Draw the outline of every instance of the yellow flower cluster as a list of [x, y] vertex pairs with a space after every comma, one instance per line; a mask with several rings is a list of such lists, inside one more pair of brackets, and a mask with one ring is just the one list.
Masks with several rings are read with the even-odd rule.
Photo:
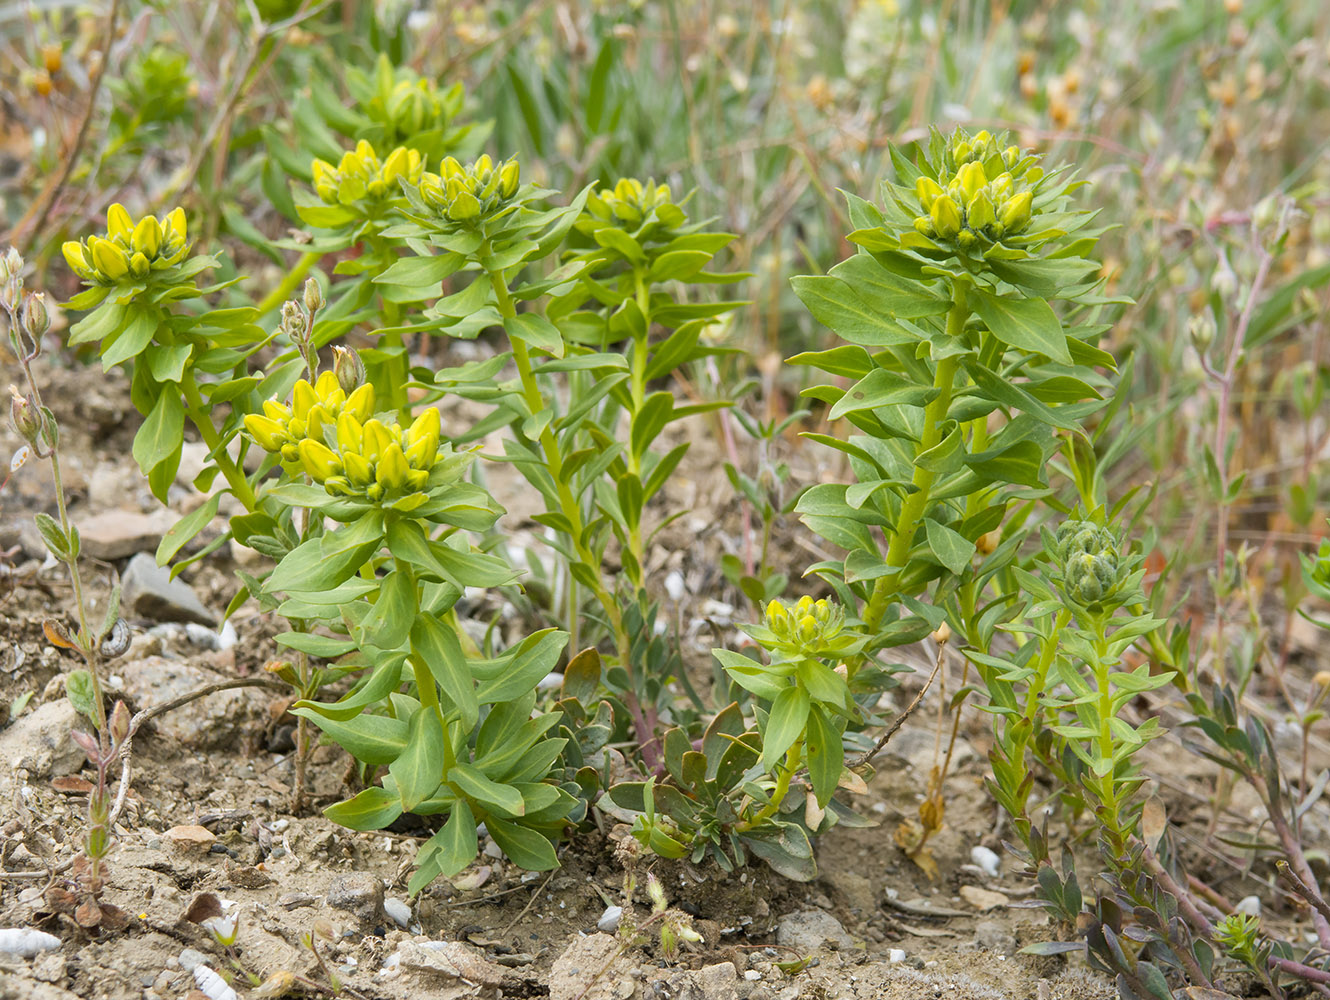
[[298, 466], [331, 494], [342, 496], [363, 495], [372, 502], [424, 488], [437, 457], [441, 438], [441, 419], [437, 408], [426, 408], [405, 431], [399, 423], [386, 424], [371, 415], [374, 408], [374, 390], [368, 382], [347, 395], [333, 372], [323, 372], [312, 386], [306, 379], [296, 383], [290, 407], [271, 399], [263, 404], [264, 415], [250, 414], [243, 419], [247, 432], [267, 451], [281, 455], [283, 462]]
[[938, 180], [923, 175], [917, 179], [915, 189], [923, 213], [915, 219], [915, 230], [931, 238], [954, 241], [963, 248], [973, 246], [982, 238], [992, 242], [1020, 233], [1030, 223], [1033, 200], [1032, 187], [1044, 176], [1040, 167], [1023, 165], [1020, 149], [1014, 145], [1000, 150], [995, 139], [985, 130], [968, 139], [955, 134], [949, 144], [955, 172], [940, 172]]
[[148, 277], [152, 272], [166, 270], [183, 260], [187, 251], [187, 225], [183, 209], [177, 208], [162, 218], [146, 216], [135, 222], [121, 203], [114, 203], [107, 209], [107, 232], [104, 237], [93, 236], [84, 241], [67, 241], [62, 246], [62, 252], [70, 268], [83, 280], [99, 285], [113, 285], [126, 280], [135, 281]]
[[841, 631], [844, 621], [844, 613], [842, 609], [824, 599], [814, 601], [806, 594], [790, 609], [777, 600], [770, 601], [765, 610], [764, 624], [780, 640], [807, 648], [816, 647], [833, 638]]
[[376, 200], [400, 194], [398, 179], [402, 178], [412, 184], [418, 183], [424, 173], [425, 163], [417, 150], [398, 146], [381, 162], [368, 140], [360, 140], [354, 150], [346, 151], [336, 167], [322, 159], [314, 159], [311, 166], [316, 193], [325, 203], [346, 206], [367, 197]]
[[636, 179], [622, 177], [611, 192], [594, 192], [587, 198], [586, 211], [595, 218], [604, 222], [619, 222], [634, 226], [641, 224], [654, 212], [655, 218], [667, 228], [675, 228], [686, 223], [686, 214], [673, 200], [669, 184], [655, 184], [654, 179], [644, 183]]
[[520, 168], [516, 158], [495, 164], [486, 153], [471, 164], [464, 166], [451, 156], [443, 158], [439, 174], [423, 173], [418, 186], [421, 199], [440, 215], [452, 222], [471, 223], [494, 210], [516, 194], [520, 184]]

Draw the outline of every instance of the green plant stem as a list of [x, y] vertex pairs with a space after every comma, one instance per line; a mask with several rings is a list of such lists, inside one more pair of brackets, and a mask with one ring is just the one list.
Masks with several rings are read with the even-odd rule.
[[[627, 635], [621, 610], [613, 594], [597, 579], [591, 590], [607, 615], [614, 636], [619, 663], [627, 675], [629, 682], [626, 698], [642, 748], [644, 761], [649, 768], [654, 768], [659, 758], [652, 727], [647, 720], [637, 696], [634, 669], [631, 660], [631, 638]], [[548, 422], [538, 436], [547, 467], [556, 488], [561, 512], [572, 527], [569, 540], [578, 559], [594, 570], [600, 569], [600, 560], [584, 541], [584, 523], [581, 509], [563, 474], [563, 463], [557, 440]], [[527, 408], [533, 415], [544, 408], [544, 401], [535, 378], [528, 348], [522, 340], [510, 336], [509, 340]], [[505, 319], [515, 318], [516, 311], [502, 273], [491, 269], [489, 276], [500, 315]], [[490, 251], [483, 245], [477, 255], [483, 259]], [[570, 623], [578, 617], [574, 606], [570, 611]]]
[[[1112, 690], [1109, 678], [1112, 665], [1108, 652], [1107, 623], [1102, 617], [1097, 617], [1093, 623], [1095, 638], [1093, 646], [1095, 658], [1093, 669], [1097, 690], [1098, 731], [1095, 738], [1096, 749], [1095, 756], [1100, 761], [1112, 761], [1114, 744], [1111, 725], [1113, 715]], [[1097, 793], [1103, 808], [1102, 823], [1115, 855], [1122, 855], [1126, 839], [1121, 822], [1118, 791], [1114, 781], [1114, 768], [1110, 768], [1107, 773], [1096, 777]]]
[[191, 367], [186, 371], [180, 385], [184, 396], [186, 413], [209, 448], [211, 457], [222, 473], [233, 493], [247, 511], [252, 512], [257, 509], [257, 500], [253, 489], [246, 476], [230, 457], [211, 418], [210, 411], [202, 399]]
[[[903, 500], [899, 517], [884, 559], [891, 571], [878, 579], [863, 618], [870, 632], [877, 628], [898, 586], [900, 574], [907, 564], [915, 535], [930, 503], [930, 493], [935, 477], [934, 471], [915, 464], [912, 480], [916, 490]], [[937, 363], [933, 385], [939, 394], [925, 407], [923, 431], [918, 448], [919, 455], [940, 444], [942, 427], [949, 409], [958, 365], [955, 355], [942, 358]], [[969, 315], [968, 298], [969, 282], [958, 280], [953, 283], [953, 303], [947, 317], [946, 331], [949, 338], [960, 338]]]
[[803, 742], [800, 738], [793, 744], [787, 752], [770, 799], [766, 806], [749, 822], [741, 825], [741, 830], [750, 830], [760, 826], [776, 813], [789, 790], [790, 784], [802, 761]]
[[263, 318], [293, 296], [297, 288], [306, 277], [313, 266], [324, 255], [314, 252], [304, 252], [278, 285], [263, 299], [257, 304], [257, 318]]

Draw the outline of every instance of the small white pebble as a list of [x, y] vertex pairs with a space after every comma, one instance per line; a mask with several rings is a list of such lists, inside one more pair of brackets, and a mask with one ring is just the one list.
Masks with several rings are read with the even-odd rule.
[[597, 929], [602, 932], [611, 934], [616, 932], [622, 917], [622, 907], [615, 905], [611, 905], [606, 908], [597, 922]]
[[268, 825], [268, 829], [272, 832], [277, 833], [281, 833], [287, 830], [290, 824], [288, 819], [284, 818], [272, 821]]
[[677, 603], [683, 599], [686, 591], [684, 577], [677, 569], [668, 573], [665, 582], [665, 588], [668, 595], [673, 602]]
[[238, 636], [234, 626], [228, 619], [217, 633], [217, 650], [224, 651], [235, 646], [238, 640]]
[[888, 955], [888, 959], [890, 963], [898, 963], [906, 961], [906, 952], [902, 949], [890, 949]]
[[749, 969], [744, 972], [744, 977], [747, 981], [754, 982], [761, 980], [762, 974], [758, 971], [754, 969]]
[[970, 855], [972, 862], [980, 868], [990, 877], [997, 877], [999, 873], [1000, 858], [994, 851], [982, 845], [976, 845], [971, 850]]
[[1234, 908], [1235, 912], [1255, 917], [1261, 917], [1261, 901], [1259, 897], [1255, 895], [1245, 896], [1235, 904]]
[[411, 917], [411, 908], [403, 901], [394, 897], [387, 897], [384, 901], [384, 913], [401, 928], [408, 928]]
[[33, 957], [45, 951], [53, 950], [60, 947], [61, 939], [48, 933], [29, 928], [0, 928], [0, 953], [28, 958]]

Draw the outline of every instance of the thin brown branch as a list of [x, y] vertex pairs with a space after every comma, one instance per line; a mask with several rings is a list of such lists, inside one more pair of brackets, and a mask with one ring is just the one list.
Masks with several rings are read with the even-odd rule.
[[884, 748], [919, 706], [941, 669], [946, 646], [945, 642], [939, 642], [937, 656], [934, 667], [925, 684], [905, 710], [893, 720], [872, 750], [853, 760], [846, 762], [846, 766], [853, 770], [860, 768], [870, 763]]

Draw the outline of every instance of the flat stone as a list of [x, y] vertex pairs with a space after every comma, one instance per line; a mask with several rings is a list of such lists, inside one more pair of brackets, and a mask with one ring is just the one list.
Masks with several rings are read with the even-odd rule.
[[325, 902], [331, 907], [349, 912], [364, 928], [382, 924], [384, 920], [384, 887], [382, 879], [364, 872], [338, 876], [332, 882]]
[[216, 627], [218, 616], [205, 607], [190, 587], [180, 579], [171, 580], [169, 569], [157, 566], [154, 557], [146, 553], [139, 553], [130, 560], [122, 576], [122, 613], [158, 622], [167, 621], [193, 622]]
[[[156, 717], [152, 722], [159, 733], [183, 745], [204, 750], [236, 745], [243, 731], [258, 721], [266, 721], [273, 693], [254, 688], [237, 688], [209, 694]], [[153, 708], [224, 678], [184, 660], [169, 659], [162, 656], [149, 656], [115, 665], [121, 679], [123, 695], [141, 709]]]
[[[0, 760], [7, 762], [12, 770], [25, 769], [30, 779], [39, 780], [76, 773], [86, 760], [85, 754], [72, 741], [71, 732], [79, 720], [79, 715], [66, 698], [60, 698], [41, 705], [34, 710], [21, 716], [0, 734]], [[85, 722], [83, 727], [91, 731], [91, 725]]]
[[154, 552], [166, 532], [174, 523], [175, 517], [166, 511], [148, 514], [125, 510], [111, 510], [90, 517], [78, 523], [82, 555], [106, 561], [114, 561], [140, 553]]
[[215, 835], [206, 828], [198, 825], [180, 825], [169, 829], [163, 835], [175, 852], [182, 855], [196, 857], [206, 855], [216, 840]]
[[616, 982], [627, 968], [619, 954], [621, 946], [615, 937], [605, 933], [597, 933], [575, 939], [553, 964], [548, 979], [550, 1000], [609, 1000], [614, 996]]
[[508, 974], [504, 968], [488, 961], [478, 949], [462, 942], [430, 941], [418, 943], [402, 940], [397, 950], [402, 968], [414, 972], [461, 980], [482, 986], [498, 987]]
[[842, 950], [853, 949], [855, 942], [836, 918], [822, 910], [809, 909], [788, 914], [782, 917], [777, 925], [776, 936], [777, 944], [793, 948], [803, 955], [827, 948]]

